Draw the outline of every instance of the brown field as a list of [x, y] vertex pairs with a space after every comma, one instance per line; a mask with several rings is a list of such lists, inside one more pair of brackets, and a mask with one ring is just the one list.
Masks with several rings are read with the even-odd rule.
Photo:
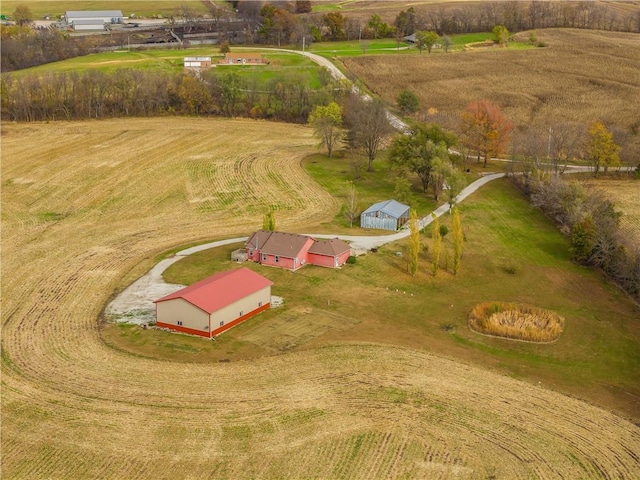
[[[276, 205], [281, 228], [311, 227], [335, 215], [339, 204], [309, 179], [299, 164], [315, 143], [308, 128], [251, 121], [163, 118], [74, 123], [2, 125], [2, 477], [6, 479], [139, 478], [169, 479], [306, 478], [639, 478], [640, 427], [603, 410], [543, 388], [412, 349], [372, 344], [339, 344], [247, 361], [212, 364], [176, 363], [137, 356], [107, 347], [101, 340], [97, 320], [111, 294], [150, 268], [158, 254], [175, 246], [206, 239], [241, 235], [261, 225], [263, 205]], [[301, 336], [300, 326], [291, 325], [291, 338]]]
[[626, 155], [631, 156], [639, 150], [640, 140], [637, 101], [640, 96], [640, 51], [637, 47], [640, 35], [632, 34], [564, 29], [536, 31], [538, 39], [546, 43], [547, 47], [527, 50], [467, 52], [408, 56], [364, 56], [341, 59], [345, 66], [371, 90], [393, 106], [402, 88], [413, 90], [420, 99], [421, 118], [426, 121], [433, 119], [455, 123], [468, 102], [486, 98], [500, 106], [503, 113], [519, 126], [536, 125], [544, 127], [558, 123], [573, 122], [586, 126], [595, 120], [602, 121], [617, 132], [617, 139], [627, 151]]
[[587, 186], [603, 191], [616, 205], [618, 210], [622, 212], [621, 223], [621, 229], [635, 239], [636, 245], [640, 245], [640, 181], [634, 180], [600, 179], [590, 179], [585, 182]]

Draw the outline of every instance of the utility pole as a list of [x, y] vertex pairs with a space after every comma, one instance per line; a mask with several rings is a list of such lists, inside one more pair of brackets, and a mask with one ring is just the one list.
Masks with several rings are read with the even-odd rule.
[[302, 54], [304, 57], [305, 53], [305, 37], [303, 34], [302, 50]]

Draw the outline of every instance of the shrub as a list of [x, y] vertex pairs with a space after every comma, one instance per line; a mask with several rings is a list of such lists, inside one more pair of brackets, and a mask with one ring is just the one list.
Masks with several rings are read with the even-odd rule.
[[348, 264], [356, 264], [357, 261], [356, 256], [350, 255], [352, 256], [349, 256], [346, 262]]
[[407, 89], [403, 89], [398, 96], [397, 101], [398, 106], [403, 112], [408, 113], [413, 113], [417, 111], [419, 106], [419, 100], [416, 94]]
[[503, 271], [508, 274], [513, 275], [517, 273], [517, 267], [514, 265], [506, 265], [502, 267], [502, 269]]
[[440, 234], [442, 237], [446, 236], [449, 230], [447, 226], [445, 225], [440, 225], [439, 231], [440, 229]]

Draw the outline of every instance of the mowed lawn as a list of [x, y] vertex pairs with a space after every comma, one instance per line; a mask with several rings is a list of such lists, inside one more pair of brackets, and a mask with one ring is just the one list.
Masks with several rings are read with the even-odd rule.
[[[636, 419], [640, 418], [640, 406], [636, 400], [640, 394], [640, 326], [637, 321], [640, 309], [596, 272], [569, 262], [567, 240], [506, 181], [496, 181], [475, 194], [461, 206], [466, 241], [462, 268], [457, 276], [441, 271], [435, 279], [430, 275], [430, 255], [422, 253], [420, 271], [414, 279], [407, 274], [407, 242], [392, 244], [358, 258], [357, 264], [334, 270], [308, 266], [296, 273], [248, 264], [251, 268], [274, 281], [273, 294], [285, 297], [285, 306], [265, 313], [223, 334], [214, 342], [127, 326], [109, 327], [105, 333], [107, 341], [127, 350], [147, 355], [191, 362], [232, 361], [339, 342], [360, 341], [393, 344], [436, 353], [467, 363], [482, 366], [578, 397]], [[566, 330], [555, 344], [541, 345], [480, 336], [467, 328], [467, 314], [476, 303], [493, 300], [516, 302], [552, 310], [566, 318]], [[189, 284], [215, 272], [239, 266], [229, 260], [234, 245], [193, 255], [172, 266], [165, 274], [167, 282]], [[445, 236], [445, 245], [451, 251], [450, 236]], [[430, 245], [429, 235], [423, 235], [424, 244]]]

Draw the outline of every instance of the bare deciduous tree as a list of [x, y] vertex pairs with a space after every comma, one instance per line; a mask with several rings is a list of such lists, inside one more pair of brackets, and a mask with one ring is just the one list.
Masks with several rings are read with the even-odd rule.
[[364, 152], [368, 160], [368, 171], [373, 171], [373, 163], [386, 136], [392, 132], [393, 128], [389, 122], [384, 104], [380, 99], [362, 99], [359, 95], [353, 94], [349, 97], [345, 113], [349, 131], [349, 139], [353, 145]]

